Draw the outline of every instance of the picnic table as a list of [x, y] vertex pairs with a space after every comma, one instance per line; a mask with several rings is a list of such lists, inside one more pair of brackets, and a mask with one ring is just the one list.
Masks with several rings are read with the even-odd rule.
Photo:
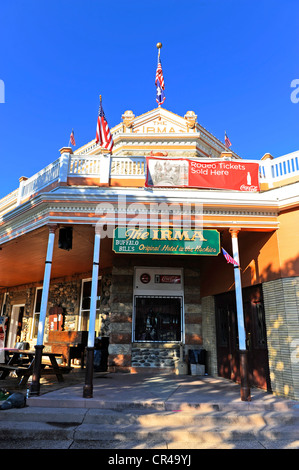
[[[18, 384], [21, 387], [27, 384], [29, 378], [33, 373], [36, 352], [31, 350], [25, 350], [13, 348], [4, 348], [6, 360], [4, 364], [0, 364], [0, 380], [4, 380], [8, 376], [10, 372], [15, 371], [20, 380]], [[71, 371], [73, 367], [59, 366], [55, 358], [63, 356], [60, 353], [42, 352], [41, 375], [51, 375], [55, 374], [59, 382], [64, 382], [63, 374]], [[44, 361], [44, 358], [48, 358], [48, 361]]]

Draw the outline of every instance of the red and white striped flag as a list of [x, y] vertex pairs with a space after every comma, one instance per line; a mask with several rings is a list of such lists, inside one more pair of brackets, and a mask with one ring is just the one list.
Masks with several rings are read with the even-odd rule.
[[165, 88], [164, 78], [163, 74], [161, 62], [160, 58], [160, 54], [158, 57], [158, 62], [156, 71], [155, 84], [157, 87], [157, 81], [159, 80], [160, 85], [163, 91]]
[[103, 147], [110, 151], [112, 151], [113, 146], [114, 144], [113, 140], [108, 124], [106, 120], [105, 115], [103, 110], [101, 96], [100, 98], [100, 103], [97, 123], [96, 136], [96, 143], [99, 143], [101, 147]]
[[235, 261], [233, 257], [231, 257], [222, 247], [222, 251], [224, 256], [227, 261], [227, 263], [229, 263], [233, 264], [237, 266], [239, 266], [239, 264]]
[[225, 131], [225, 144], [226, 148], [232, 147], [230, 146], [232, 145], [226, 133]]
[[70, 135], [70, 141], [73, 146], [76, 146], [74, 135], [74, 132], [73, 129]]

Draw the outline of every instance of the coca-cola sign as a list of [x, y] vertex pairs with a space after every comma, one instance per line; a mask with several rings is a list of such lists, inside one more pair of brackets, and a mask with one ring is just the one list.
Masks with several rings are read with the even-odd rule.
[[147, 157], [147, 171], [146, 186], [165, 187], [182, 187], [220, 189], [254, 192], [259, 191], [259, 164], [255, 163], [239, 161], [203, 161], [187, 159], [176, 159]]

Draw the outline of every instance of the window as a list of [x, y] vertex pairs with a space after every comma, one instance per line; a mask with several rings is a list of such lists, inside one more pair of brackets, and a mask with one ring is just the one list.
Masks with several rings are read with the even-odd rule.
[[[88, 331], [89, 325], [90, 304], [91, 300], [91, 291], [92, 279], [83, 279], [82, 282], [81, 298], [80, 311], [79, 326], [79, 330], [84, 331]], [[98, 281], [97, 299], [96, 316], [96, 323], [95, 330], [100, 332], [100, 302], [101, 282], [101, 278], [99, 278]]]
[[33, 318], [31, 334], [31, 338], [37, 338], [39, 320], [40, 314], [41, 303], [42, 293], [42, 287], [40, 287], [36, 289], [35, 299], [34, 306]]
[[182, 297], [177, 296], [135, 296], [135, 341], [149, 341], [172, 342], [182, 341]]

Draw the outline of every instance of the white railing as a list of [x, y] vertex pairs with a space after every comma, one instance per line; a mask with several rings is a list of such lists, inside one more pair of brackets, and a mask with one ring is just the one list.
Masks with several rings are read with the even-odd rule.
[[[62, 183], [67, 184], [68, 178], [91, 177], [95, 177], [99, 178], [101, 183], [109, 183], [110, 178], [121, 178], [139, 179], [146, 176], [146, 162], [145, 157], [139, 156], [124, 157], [105, 155], [106, 154], [90, 156], [69, 154], [65, 153], [55, 161], [28, 179], [22, 179], [18, 189], [9, 194], [0, 200], [0, 214], [8, 212], [45, 188], [56, 183]], [[295, 181], [299, 181], [299, 151], [273, 159], [268, 159], [257, 161], [260, 166], [260, 183], [267, 183], [269, 188], [274, 187], [276, 182], [287, 180]], [[254, 160], [246, 160], [245, 161], [251, 162]]]
[[117, 176], [118, 177], [125, 177], [129, 176], [132, 177], [141, 176], [145, 176], [145, 157], [112, 157], [111, 162], [111, 168], [110, 175], [113, 177]]
[[68, 176], [86, 176], [91, 175], [104, 176], [103, 173], [108, 170], [111, 177], [118, 176], [122, 177], [129, 176], [145, 176], [145, 157], [111, 157], [103, 155], [88, 156], [76, 155], [71, 155], [69, 165]]
[[69, 160], [69, 164], [68, 175], [71, 176], [80, 176], [95, 175], [99, 176], [101, 167], [101, 160], [102, 156], [89, 156], [75, 155], [71, 155]]
[[21, 203], [23, 199], [26, 199], [36, 193], [50, 184], [53, 183], [59, 179], [60, 167], [60, 159], [58, 159], [46, 167], [45, 168], [28, 179], [23, 181], [20, 185], [19, 192], [19, 203]]
[[290, 178], [299, 179], [299, 151], [298, 151], [273, 159], [269, 159], [259, 162], [260, 166], [260, 181], [268, 183], [269, 187], [273, 187], [275, 182], [286, 180]]
[[3, 213], [8, 212], [13, 209], [17, 206], [18, 197], [19, 189], [17, 189], [15, 190], [4, 197], [0, 200], [0, 217]]

